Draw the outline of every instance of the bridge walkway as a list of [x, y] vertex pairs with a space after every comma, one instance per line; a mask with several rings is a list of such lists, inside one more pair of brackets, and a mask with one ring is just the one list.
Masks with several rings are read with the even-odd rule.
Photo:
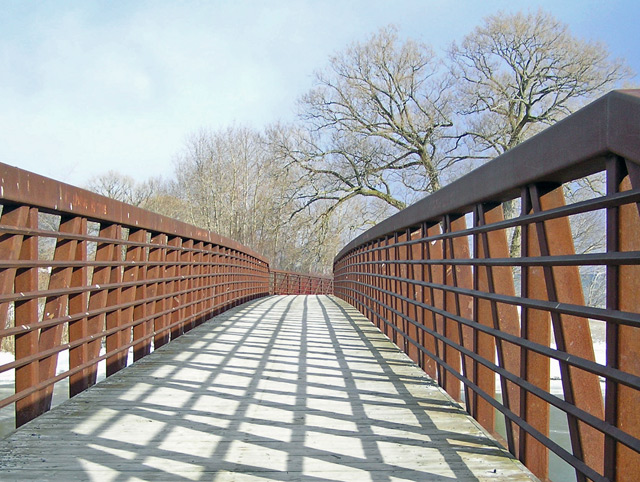
[[277, 481], [326, 480], [367, 481], [536, 480], [532, 475], [494, 440], [374, 326], [347, 303], [330, 296], [270, 296], [241, 305], [196, 328], [129, 367], [29, 423], [0, 442], [0, 480], [217, 480]]

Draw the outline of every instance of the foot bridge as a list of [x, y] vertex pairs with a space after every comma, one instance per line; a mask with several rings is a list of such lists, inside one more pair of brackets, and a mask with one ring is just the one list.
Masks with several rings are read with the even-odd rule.
[[[274, 480], [417, 481], [472, 480], [637, 481], [640, 473], [640, 91], [613, 91], [514, 149], [370, 229], [347, 245], [335, 258], [332, 278], [273, 270], [269, 260], [228, 238], [0, 163], [0, 422], [0, 480]], [[519, 253], [509, 250], [512, 236], [521, 236]]]

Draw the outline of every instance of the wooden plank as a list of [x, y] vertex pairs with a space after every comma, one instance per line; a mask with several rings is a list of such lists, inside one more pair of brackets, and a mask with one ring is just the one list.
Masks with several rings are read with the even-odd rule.
[[324, 296], [271, 296], [246, 303], [210, 320], [14, 432], [0, 443], [0, 467], [2, 480], [64, 479], [69, 480], [117, 480], [133, 478], [148, 480], [396, 480], [536, 480], [515, 460], [365, 317], [337, 298]]

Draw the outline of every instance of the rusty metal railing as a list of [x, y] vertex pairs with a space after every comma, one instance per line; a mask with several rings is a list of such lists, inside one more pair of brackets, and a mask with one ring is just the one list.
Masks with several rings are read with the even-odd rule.
[[[457, 400], [463, 400], [469, 413], [491, 432], [505, 438], [505, 446], [543, 480], [549, 476], [549, 456], [566, 463], [579, 481], [637, 481], [640, 464], [640, 203], [640, 90], [610, 93], [523, 144], [367, 231], [340, 251], [334, 262], [335, 294], [357, 307]], [[594, 239], [603, 241], [604, 249], [575, 251], [579, 227], [585, 218], [596, 224]], [[597, 181], [598, 174], [605, 179], [606, 192], [575, 201], [564, 197], [579, 186]], [[513, 227], [521, 227], [521, 256], [511, 256], [508, 240]], [[522, 213], [511, 220], [503, 217], [503, 203], [519, 199]], [[550, 434], [550, 425], [567, 427], [569, 443], [563, 443]], [[601, 294], [601, 302], [584, 298], [587, 285]], [[603, 280], [600, 288], [595, 284], [599, 275]]]
[[277, 295], [328, 295], [333, 294], [333, 278], [329, 277], [278, 270], [271, 270], [270, 287], [270, 293]]
[[[0, 374], [15, 373], [15, 393], [0, 400], [0, 408], [15, 404], [16, 426], [22, 425], [50, 408], [54, 384], [68, 377], [70, 397], [95, 384], [98, 364], [105, 360], [107, 377], [125, 367], [130, 350], [135, 361], [218, 313], [244, 302], [269, 294], [269, 266], [267, 260], [238, 243], [210, 232], [0, 163], [0, 339], [4, 347], [15, 352], [15, 361], [0, 366]], [[60, 353], [68, 354], [69, 367], [61, 373], [55, 373]]]

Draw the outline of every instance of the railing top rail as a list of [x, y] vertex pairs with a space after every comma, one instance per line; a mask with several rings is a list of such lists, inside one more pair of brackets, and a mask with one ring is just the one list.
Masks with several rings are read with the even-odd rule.
[[603, 169], [606, 156], [615, 154], [635, 162], [640, 161], [640, 89], [614, 90], [518, 146], [376, 225], [347, 244], [335, 258], [336, 262], [355, 247], [383, 237], [387, 234], [418, 226], [422, 223], [438, 219], [445, 214], [457, 212], [463, 214], [470, 211], [473, 205], [487, 201], [493, 202], [510, 200], [519, 196], [521, 186], [536, 182], [547, 182], [562, 183], [588, 175]]
[[192, 225], [105, 197], [98, 194], [5, 164], [0, 163], [0, 197], [2, 201], [38, 207], [41, 211], [56, 214], [66, 214], [85, 217], [93, 221], [104, 221], [154, 232], [189, 238], [241, 251], [268, 264], [268, 259], [235, 241], [220, 235]]

